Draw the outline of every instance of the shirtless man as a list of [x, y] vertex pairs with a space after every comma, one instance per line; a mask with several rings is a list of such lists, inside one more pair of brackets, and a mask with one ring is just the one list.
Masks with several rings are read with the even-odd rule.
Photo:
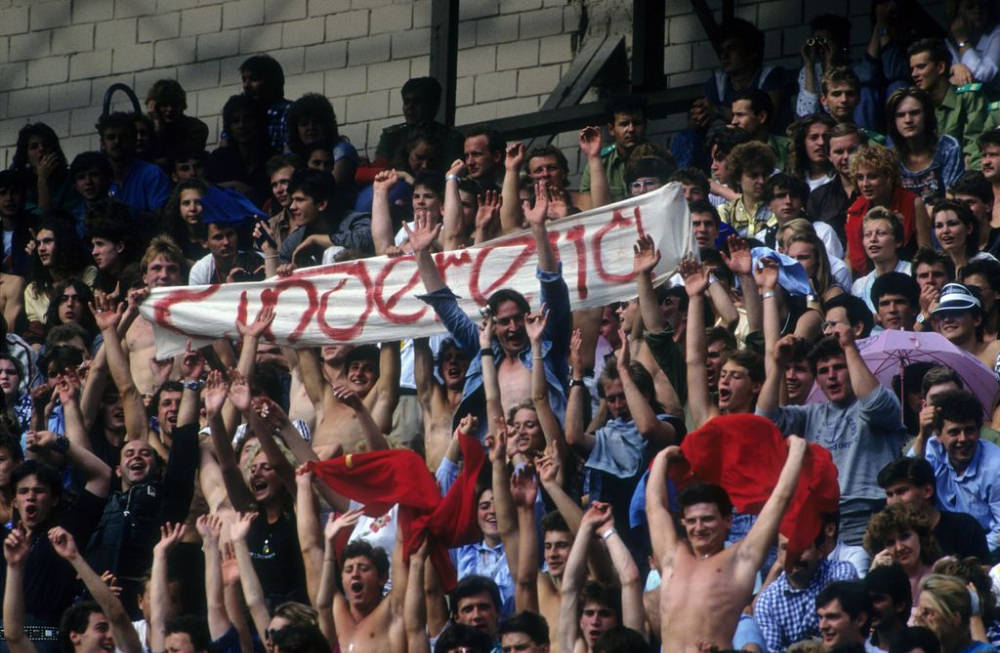
[[[155, 344], [152, 324], [138, 313], [138, 307], [130, 303], [129, 310], [124, 319], [131, 320], [125, 335], [125, 343], [129, 356], [129, 365], [135, 385], [141, 396], [151, 395], [156, 390], [157, 382], [153, 371], [155, 354]], [[140, 269], [143, 273], [142, 280], [147, 289], [171, 286], [184, 285], [186, 276], [186, 260], [182, 252], [169, 236], [157, 236], [152, 239], [140, 263]]]
[[[372, 344], [353, 347], [346, 345], [328, 345], [321, 348], [321, 360], [314, 349], [300, 349], [296, 351], [303, 383], [316, 410], [318, 425], [313, 433], [312, 446], [320, 460], [327, 459], [340, 447], [345, 454], [385, 447], [383, 436], [391, 431], [392, 418], [399, 396], [400, 353], [398, 342], [382, 343], [381, 349]], [[355, 400], [354, 395], [361, 398], [360, 402]]]
[[[431, 254], [432, 244], [437, 241], [441, 226], [422, 216], [418, 216], [412, 228], [406, 225], [410, 244], [413, 248], [421, 278], [427, 292], [423, 299], [431, 305], [462, 350], [472, 359], [459, 410], [460, 414], [473, 413], [479, 420], [480, 430], [484, 433], [489, 423], [484, 414], [483, 383], [480, 357], [483, 351], [494, 357], [497, 369], [503, 414], [507, 414], [512, 407], [531, 399], [531, 347], [525, 328], [525, 316], [530, 310], [529, 304], [519, 292], [504, 287], [489, 298], [488, 305], [496, 324], [496, 338], [491, 350], [480, 347], [478, 325], [463, 312], [450, 288], [445, 284]], [[549, 317], [543, 338], [548, 344], [543, 359], [548, 385], [550, 405], [560, 420], [564, 419], [566, 403], [567, 358], [571, 321], [568, 292], [545, 225], [548, 200], [544, 189], [532, 208], [525, 213], [539, 254], [537, 275], [541, 288], [540, 299], [549, 309]]]
[[745, 538], [724, 549], [724, 544], [732, 519], [730, 501], [724, 490], [716, 486], [701, 484], [689, 487], [679, 497], [687, 540], [679, 540], [668, 508], [667, 475], [669, 465], [683, 456], [679, 447], [671, 446], [660, 452], [654, 459], [646, 489], [646, 511], [654, 557], [658, 561], [663, 579], [660, 598], [661, 639], [664, 651], [693, 652], [705, 650], [708, 645], [722, 649], [732, 648], [732, 638], [741, 613], [751, 600], [756, 575], [776, 537], [781, 520], [795, 490], [807, 446], [805, 439], [788, 435], [788, 455], [774, 490]]
[[439, 383], [433, 372], [435, 363], [427, 338], [414, 340], [414, 374], [417, 396], [422, 410], [423, 422], [425, 459], [430, 470], [436, 470], [452, 439], [454, 414], [462, 398], [466, 373], [469, 367], [469, 357], [450, 337], [440, 345], [437, 362], [437, 368], [443, 383]]
[[389, 561], [385, 551], [360, 539], [349, 543], [342, 552], [343, 567], [339, 570], [342, 592], [336, 590], [334, 577], [338, 570], [334, 550], [336, 536], [344, 529], [353, 529], [363, 509], [349, 510], [335, 520], [330, 521], [324, 530], [326, 544], [320, 588], [316, 601], [318, 610], [323, 614], [331, 605], [336, 635], [340, 650], [358, 653], [406, 652], [406, 635], [403, 616], [404, 600], [406, 595], [408, 568], [403, 559], [402, 528], [398, 531], [392, 563], [392, 590], [383, 599], [383, 589], [389, 577]]

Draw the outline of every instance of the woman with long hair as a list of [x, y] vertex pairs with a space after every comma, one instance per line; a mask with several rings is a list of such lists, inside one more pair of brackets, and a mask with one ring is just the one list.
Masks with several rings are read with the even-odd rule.
[[350, 193], [353, 201], [354, 187], [354, 176], [360, 159], [356, 150], [347, 139], [340, 134], [334, 110], [328, 99], [317, 93], [307, 93], [293, 103], [289, 108], [287, 116], [287, 139], [289, 150], [307, 161], [310, 147], [318, 143], [323, 143], [331, 150], [334, 162], [333, 173], [339, 192]]
[[926, 627], [933, 631], [940, 643], [942, 653], [973, 653], [986, 652], [996, 650], [987, 642], [974, 642], [970, 630], [970, 622], [973, 612], [970, 592], [965, 581], [957, 577], [940, 574], [929, 574], [921, 581], [918, 592], [919, 598], [914, 594], [914, 614], [913, 621], [916, 625]]
[[133, 282], [139, 278], [138, 261], [142, 252], [131, 221], [130, 213], [125, 205], [115, 202], [109, 202], [101, 213], [92, 213], [88, 215], [86, 223], [91, 256], [97, 269], [97, 275], [93, 285], [94, 289], [124, 297]]
[[801, 264], [809, 277], [812, 288], [812, 294], [823, 303], [845, 291], [837, 284], [831, 272], [830, 263], [824, 244], [815, 234], [798, 233], [792, 232], [786, 235], [784, 241], [784, 253]]
[[27, 336], [28, 342], [38, 342], [54, 292], [55, 284], [75, 276], [88, 285], [94, 284], [98, 270], [90, 264], [86, 246], [77, 237], [74, 221], [63, 211], [51, 211], [42, 217], [37, 226], [33, 242], [28, 246], [32, 251], [31, 281], [26, 287], [24, 293], [24, 307], [29, 326]]
[[808, 184], [810, 192], [833, 179], [835, 174], [828, 156], [827, 134], [836, 124], [833, 118], [824, 114], [814, 114], [800, 119], [788, 127], [787, 132], [792, 141], [792, 145], [788, 161], [788, 173], [801, 179]]
[[965, 168], [961, 146], [955, 138], [946, 134], [939, 134], [933, 101], [926, 92], [916, 87], [896, 90], [889, 98], [886, 105], [888, 135], [897, 157], [902, 186], [918, 195], [928, 203], [943, 198], [946, 188], [950, 188], [964, 172]]
[[963, 267], [972, 261], [985, 260], [997, 260], [991, 254], [980, 251], [980, 223], [964, 203], [950, 200], [944, 200], [935, 204], [933, 208], [932, 223], [935, 235], [942, 250], [951, 258], [957, 276], [961, 276]]
[[208, 251], [203, 244], [199, 228], [203, 211], [203, 200], [208, 191], [207, 185], [201, 179], [192, 179], [176, 185], [167, 203], [164, 214], [164, 231], [171, 236], [184, 253], [190, 264], [204, 256]]
[[70, 208], [76, 201], [73, 189], [73, 184], [68, 174], [68, 165], [57, 136], [53, 129], [44, 122], [28, 123], [19, 131], [15, 152], [10, 169], [26, 175], [26, 202], [29, 207], [33, 205], [44, 211], [53, 208]]
[[89, 286], [76, 278], [68, 278], [56, 284], [53, 288], [53, 296], [46, 313], [45, 324], [45, 332], [46, 336], [54, 327], [65, 324], [77, 324], [87, 333], [88, 339], [85, 344], [90, 349], [99, 330], [92, 314], [88, 307], [93, 300], [93, 292]]

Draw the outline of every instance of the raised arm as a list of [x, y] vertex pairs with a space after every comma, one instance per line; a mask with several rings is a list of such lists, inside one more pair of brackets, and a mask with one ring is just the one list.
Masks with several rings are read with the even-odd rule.
[[878, 389], [880, 385], [878, 378], [868, 368], [855, 343], [853, 330], [850, 325], [838, 324], [833, 327], [832, 334], [836, 336], [840, 345], [843, 349], [853, 392], [858, 399], [862, 399]]
[[571, 333], [569, 352], [569, 358], [571, 370], [571, 379], [565, 419], [565, 436], [567, 444], [578, 447], [587, 452], [593, 449], [596, 441], [594, 434], [586, 431], [584, 421], [586, 403], [589, 399], [589, 394], [583, 382], [583, 375], [582, 346], [583, 336], [581, 330], [576, 329]]
[[334, 396], [354, 411], [365, 437], [365, 442], [369, 451], [388, 450], [390, 447], [381, 429], [372, 418], [372, 416], [357, 393], [339, 385], [333, 388]]
[[169, 581], [167, 568], [169, 551], [182, 539], [186, 531], [186, 526], [182, 524], [175, 525], [168, 523], [161, 527], [161, 538], [153, 549], [153, 557], [150, 584], [150, 608], [148, 641], [150, 650], [154, 653], [162, 653], [165, 649], [165, 631], [167, 615], [167, 607], [170, 603], [168, 587]]
[[406, 631], [407, 653], [430, 653], [430, 644], [427, 631], [427, 612], [424, 594], [424, 579], [427, 556], [427, 539], [410, 558], [409, 570], [404, 609], [404, 623]]
[[503, 411], [497, 370], [493, 353], [493, 341], [495, 329], [495, 318], [491, 315], [485, 317], [480, 321], [478, 334], [481, 351], [481, 370], [485, 400], [485, 417], [487, 426], [494, 424], [503, 417]]
[[511, 562], [508, 557], [508, 564], [515, 581], [515, 606], [518, 611], [529, 610], [538, 613], [539, 607], [537, 581], [537, 574], [539, 566], [539, 553], [538, 530], [535, 520], [535, 506], [539, 482], [533, 471], [527, 467], [522, 467], [513, 474], [510, 481], [510, 487], [517, 513], [518, 535], [518, 559], [515, 566], [511, 566]]
[[477, 196], [477, 209], [475, 217], [475, 229], [473, 235], [473, 244], [478, 245], [495, 237], [499, 228], [499, 218], [503, 203], [502, 195], [493, 190], [489, 190]]
[[116, 328], [123, 312], [123, 304], [117, 304], [108, 296], [99, 293], [89, 307], [94, 315], [95, 321], [102, 334], [109, 370], [121, 396], [125, 418], [127, 439], [146, 439], [148, 432], [148, 421], [142, 399], [134, 383], [130, 369], [128, 357], [123, 350]]
[[313, 489], [313, 475], [305, 464], [296, 469], [296, 498], [295, 511], [297, 532], [306, 575], [307, 594], [314, 605], [318, 589], [318, 583], [322, 570], [324, 547], [319, 518], [319, 508]]
[[230, 503], [238, 510], [247, 510], [253, 503], [253, 497], [244, 479], [231, 443], [231, 435], [226, 428], [221, 415], [222, 406], [226, 399], [229, 387], [228, 382], [219, 370], [214, 370], [209, 373], [203, 393], [206, 415], [210, 430], [210, 435], [215, 454]]
[[620, 328], [619, 333], [622, 346], [619, 351], [616, 364], [630, 414], [639, 433], [657, 449], [677, 441], [677, 433], [671, 424], [661, 421], [657, 416], [648, 398], [644, 396], [632, 377], [630, 367], [631, 363], [628, 340], [624, 330]]
[[357, 508], [345, 512], [339, 516], [329, 515], [327, 523], [324, 528], [324, 539], [325, 545], [323, 563], [319, 588], [315, 602], [315, 606], [319, 614], [319, 626], [330, 643], [337, 642], [337, 638], [333, 613], [334, 598], [338, 587], [337, 575], [338, 571], [335, 550], [337, 535], [344, 530], [352, 530], [363, 512], [363, 508]]
[[219, 542], [223, 524], [221, 516], [205, 514], [198, 517], [196, 523], [196, 527], [201, 537], [205, 563], [205, 586], [208, 624], [211, 640], [219, 640], [233, 625], [226, 611], [225, 603]]
[[646, 485], [645, 495], [646, 501], [646, 515], [649, 532], [658, 535], [651, 538], [652, 552], [656, 564], [661, 571], [672, 568], [673, 560], [678, 542], [674, 521], [669, 510], [669, 503], [667, 491], [667, 473], [671, 462], [684, 458], [680, 447], [670, 446], [659, 452], [655, 457], [652, 463]]
[[396, 341], [381, 342], [379, 361], [379, 377], [373, 389], [369, 394], [366, 402], [370, 407], [371, 417], [382, 434], [389, 434], [392, 429], [392, 419], [399, 400], [400, 374], [401, 364], [400, 343]]
[[531, 386], [532, 401], [547, 445], [553, 442], [561, 454], [564, 447], [565, 441], [561, 425], [558, 418], [552, 410], [549, 401], [548, 386], [542, 361], [543, 357], [542, 350], [544, 332], [548, 319], [548, 309], [543, 303], [538, 312], [529, 313], [525, 318], [525, 327], [531, 346], [532, 353]]
[[765, 342], [765, 380], [757, 399], [756, 410], [762, 414], [771, 413], [778, 408], [783, 377], [795, 340], [794, 336], [780, 337], [781, 326], [776, 291], [778, 272], [777, 262], [770, 258], [761, 258], [759, 267], [754, 272], [755, 280], [762, 294], [763, 312], [763, 331]]
[[447, 172], [445, 178], [445, 189], [442, 216], [442, 229], [439, 237], [442, 250], [451, 250], [460, 249], [466, 246], [467, 240], [462, 219], [462, 211], [461, 198], [459, 192], [459, 180], [465, 169], [465, 165], [463, 159], [456, 159]]
[[376, 255], [384, 255], [394, 244], [394, 236], [390, 211], [389, 193], [400, 180], [395, 170], [383, 170], [376, 175], [373, 182], [373, 189], [371, 229]]
[[602, 141], [602, 131], [600, 127], [588, 126], [579, 132], [578, 139], [581, 152], [586, 158], [591, 181], [590, 194], [590, 209], [610, 204], [612, 200], [607, 174], [601, 157]]
[[549, 199], [549, 189], [542, 181], [536, 185], [536, 195], [534, 204], [525, 216], [534, 238], [537, 251], [539, 271], [556, 273], [559, 268], [553, 247], [549, 240], [546, 224]]
[[196, 383], [202, 380], [207, 364], [201, 351], [188, 348], [181, 362], [181, 374], [184, 385], [180, 405], [178, 409], [177, 423], [178, 427], [191, 424], [199, 423], [201, 402], [199, 392], [193, 388], [198, 386], [189, 387], [188, 383]]
[[744, 578], [749, 579], [759, 569], [775, 539], [785, 511], [794, 494], [808, 445], [804, 439], [791, 434], [786, 440], [788, 447], [788, 453], [776, 485], [749, 532], [741, 543], [738, 558]]
[[561, 651], [568, 652], [574, 651], [578, 635], [578, 618], [577, 611], [579, 603], [579, 595], [586, 578], [587, 566], [586, 562], [589, 548], [594, 535], [594, 526], [592, 522], [588, 527], [582, 523], [577, 532], [564, 569], [562, 581], [560, 588], [560, 608], [557, 635]]
[[523, 217], [520, 198], [520, 170], [524, 160], [525, 150], [523, 143], [519, 142], [512, 142], [507, 145], [505, 160], [505, 174], [502, 186], [502, 204], [500, 208], [500, 219], [502, 231], [505, 234], [519, 230], [522, 226]]
[[709, 282], [707, 270], [699, 263], [687, 258], [679, 267], [689, 299], [686, 330], [686, 366], [689, 407], [693, 424], [698, 427], [717, 414], [717, 410], [711, 401], [708, 390], [707, 380], [704, 314], [704, 294]]
[[645, 614], [638, 568], [622, 537], [616, 530], [611, 505], [606, 503], [594, 502], [583, 516], [581, 531], [589, 530], [603, 541], [610, 555], [621, 589], [622, 611], [622, 625], [637, 631], [646, 637]]
[[29, 540], [20, 528], [15, 528], [5, 539], [3, 545], [6, 562], [6, 576], [3, 597], [3, 621], [4, 637], [11, 653], [36, 653], [36, 646], [24, 635], [25, 610], [24, 589], [25, 565], [31, 548]]
[[[519, 540], [517, 534], [518, 525], [514, 499], [512, 495], [507, 463], [508, 459], [507, 444], [512, 434], [502, 415], [494, 424], [494, 432], [487, 435], [485, 441], [491, 466], [491, 483], [498, 530], [505, 549], [509, 569], [514, 570], [518, 568], [519, 554]], [[471, 416], [467, 416], [462, 420], [471, 419]]]
[[266, 641], [266, 629], [270, 621], [270, 614], [267, 607], [263, 589], [253, 565], [246, 539], [253, 521], [258, 517], [257, 512], [241, 513], [230, 523], [230, 534], [240, 574], [240, 580], [244, 597], [256, 630], [261, 640]]
[[[253, 322], [246, 324], [236, 321], [236, 328], [241, 337], [241, 347], [236, 369], [242, 377], [248, 379], [252, 376], [256, 361], [256, 354], [261, 336], [268, 330], [276, 315], [273, 305], [267, 304], [260, 309]], [[239, 423], [239, 411], [230, 401], [223, 408], [223, 418], [226, 424], [230, 429], [234, 429]]]
[[428, 216], [415, 214], [414, 223], [412, 228], [404, 222], [404, 227], [407, 233], [410, 245], [413, 249], [421, 280], [427, 292], [431, 293], [445, 288], [445, 283], [433, 259], [431, 248], [432, 244], [437, 241], [441, 228], [441, 224], [434, 224]]
[[726, 264], [739, 281], [742, 290], [743, 304], [747, 314], [747, 318], [751, 331], [758, 331], [763, 329], [762, 305], [758, 287], [752, 272], [752, 258], [749, 245], [745, 239], [733, 235], [728, 238], [729, 256], [721, 252], [723, 258]]
[[322, 373], [322, 364], [317, 348], [298, 348], [294, 350], [297, 360], [296, 368], [303, 386], [310, 400], [317, 411], [322, 410], [325, 386], [325, 380]]
[[648, 235], [641, 235], [633, 248], [633, 267], [637, 285], [639, 309], [645, 329], [652, 332], [662, 331], [666, 324], [657, 300], [651, 277], [653, 270], [660, 260], [660, 253], [656, 248], [652, 237]]

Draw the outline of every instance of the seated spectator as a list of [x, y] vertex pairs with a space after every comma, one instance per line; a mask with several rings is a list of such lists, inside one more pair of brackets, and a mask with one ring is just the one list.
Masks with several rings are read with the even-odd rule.
[[848, 208], [857, 199], [858, 190], [850, 170], [850, 158], [867, 140], [859, 128], [851, 123], [838, 123], [828, 132], [826, 144], [829, 160], [835, 176], [828, 182], [812, 190], [806, 204], [806, 213], [814, 220], [823, 222], [833, 227], [841, 243], [846, 243], [845, 226]]
[[166, 176], [158, 166], [136, 158], [136, 133], [135, 126], [130, 114], [114, 113], [106, 116], [102, 116], [97, 125], [103, 152], [110, 164], [112, 171], [112, 181], [109, 192], [111, 196], [128, 205], [136, 215], [156, 211], [167, 202], [169, 191], [169, 182]]
[[264, 262], [259, 254], [251, 250], [243, 250], [239, 248], [240, 240], [236, 224], [220, 219], [216, 221], [202, 219], [197, 223], [196, 232], [209, 253], [202, 257], [191, 266], [188, 278], [188, 285], [202, 285], [259, 280], [264, 278]]
[[818, 299], [825, 302], [849, 289], [850, 274], [841, 259], [830, 255], [825, 243], [812, 227], [818, 223], [809, 224], [807, 220], [799, 218], [790, 221], [777, 231], [780, 242], [779, 250], [791, 258], [797, 260], [802, 266], [811, 283], [811, 293]]
[[45, 211], [51, 209], [71, 210], [76, 201], [72, 194], [73, 179], [67, 173], [67, 162], [55, 131], [47, 124], [40, 122], [27, 124], [19, 130], [13, 158], [11, 162], [10, 170], [24, 175], [25, 201], [30, 210]]
[[689, 213], [691, 220], [692, 232], [696, 243], [699, 248], [715, 248], [720, 236], [721, 219], [715, 207], [705, 199], [689, 203]]
[[912, 607], [912, 593], [906, 573], [898, 563], [874, 567], [863, 579], [872, 604], [871, 636], [868, 642], [880, 650], [889, 650], [890, 644], [896, 641], [898, 636], [905, 631]]
[[418, 129], [432, 136], [435, 142], [441, 144], [440, 159], [443, 165], [434, 167], [440, 169], [448, 162], [463, 157], [463, 146], [464, 136], [458, 131], [435, 120], [441, 100], [442, 91], [440, 83], [432, 77], [419, 77], [409, 79], [401, 88], [403, 123], [383, 129], [376, 150], [376, 162], [380, 162], [385, 167], [403, 168], [407, 158], [405, 150], [408, 142]]
[[655, 157], [643, 157], [626, 166], [626, 183], [629, 189], [630, 196], [634, 197], [657, 189], [665, 185], [671, 176], [670, 165], [662, 159]]
[[971, 653], [991, 651], [992, 647], [984, 642], [973, 642], [970, 631], [970, 621], [973, 612], [969, 590], [963, 581], [954, 577], [931, 573], [922, 580], [919, 589], [919, 598], [915, 607], [913, 621], [919, 626], [925, 626], [936, 635], [940, 644], [942, 653], [959, 653], [964, 651]]
[[[281, 64], [267, 54], [251, 56], [241, 63], [239, 70], [241, 76], [244, 94], [250, 97], [266, 117], [266, 125], [268, 137], [269, 155], [281, 154], [287, 146], [287, 112], [292, 102], [284, 98], [285, 77]], [[220, 135], [220, 144], [229, 145], [229, 135], [224, 132]]]
[[696, 201], [703, 200], [707, 200], [709, 195], [709, 180], [702, 169], [691, 167], [677, 169], [670, 177], [667, 182], [680, 181], [684, 189], [684, 194], [685, 200], [690, 204]]
[[503, 137], [497, 130], [484, 127], [466, 133], [464, 143], [464, 160], [467, 176], [476, 182], [481, 192], [501, 190], [504, 172], [503, 162], [506, 150], [506, 143]]
[[[600, 150], [611, 201], [618, 201], [631, 195], [625, 179], [626, 163], [632, 150], [646, 140], [647, 115], [645, 100], [629, 96], [614, 98], [605, 104], [605, 109], [608, 119], [606, 129], [613, 142]], [[581, 174], [579, 191], [573, 198], [573, 204], [585, 210], [597, 206], [592, 197], [590, 168], [586, 167]]]
[[952, 137], [959, 144], [966, 165], [970, 168], [978, 168], [980, 158], [977, 140], [983, 130], [986, 117], [986, 102], [980, 86], [965, 82], [960, 86], [953, 86], [949, 81], [949, 70], [952, 66], [952, 57], [944, 40], [924, 38], [912, 43], [907, 51], [914, 84], [928, 95], [934, 111], [938, 133]]
[[170, 161], [168, 161], [165, 167], [169, 170], [171, 181], [176, 184], [180, 182], [203, 177], [208, 153], [203, 149], [200, 150], [178, 151]]
[[186, 268], [208, 253], [200, 233], [200, 227], [204, 210], [204, 199], [208, 193], [208, 186], [203, 180], [197, 179], [186, 182], [182, 182], [175, 187], [165, 208], [163, 218], [164, 230], [182, 250], [188, 262]]
[[731, 179], [740, 193], [739, 198], [718, 207], [721, 219], [734, 228], [739, 235], [746, 237], [759, 231], [772, 217], [770, 210], [763, 201], [762, 196], [764, 184], [775, 168], [776, 158], [771, 148], [761, 143], [752, 141], [735, 147], [727, 157], [726, 163]]
[[787, 128], [791, 141], [786, 171], [807, 183], [810, 192], [833, 179], [835, 175], [829, 157], [828, 134], [837, 123], [829, 117], [820, 113], [800, 119]]
[[231, 96], [222, 108], [223, 131], [230, 135], [230, 146], [215, 148], [205, 163], [205, 179], [223, 188], [230, 188], [244, 194], [262, 207], [270, 195], [268, 184], [269, 180], [268, 141], [266, 119], [255, 102], [245, 94]]
[[147, 94], [146, 107], [155, 124], [155, 150], [157, 158], [166, 161], [172, 161], [178, 159], [178, 154], [184, 152], [204, 151], [209, 133], [208, 126], [199, 119], [183, 114], [187, 107], [186, 94], [180, 83], [173, 79], [160, 79], [154, 83]]
[[954, 267], [950, 258], [942, 252], [928, 248], [920, 248], [915, 254], [911, 263], [911, 271], [920, 289], [920, 313], [917, 317], [915, 328], [916, 331], [932, 330], [931, 309], [938, 302], [941, 290], [946, 284], [954, 280]]
[[24, 189], [22, 176], [10, 170], [0, 172], [0, 218], [3, 234], [2, 261], [0, 265], [0, 288], [4, 286], [2, 279], [11, 275], [21, 277], [22, 285], [28, 275], [30, 263], [30, 254], [25, 250], [32, 239], [30, 229], [37, 218], [26, 210]]
[[76, 206], [73, 211], [77, 226], [77, 232], [82, 238], [86, 231], [85, 218], [88, 212], [99, 209], [107, 202], [113, 176], [112, 170], [107, 158], [99, 152], [83, 152], [75, 157], [70, 165], [69, 171], [74, 183], [74, 188], [83, 201]]
[[998, 17], [991, 11], [988, 3], [981, 0], [967, 0], [948, 7], [946, 20], [949, 25], [949, 39], [945, 41], [951, 56], [952, 62], [950, 72], [951, 80], [958, 85], [968, 84], [974, 81], [981, 82], [995, 90], [1000, 89], [997, 77], [997, 62], [1000, 57], [1000, 27], [997, 23]]
[[861, 299], [846, 293], [842, 293], [825, 302], [823, 334], [830, 335], [837, 324], [843, 324], [850, 328], [856, 340], [868, 337], [873, 329], [874, 323], [873, 315], [866, 305]]
[[982, 304], [984, 341], [991, 342], [997, 339], [998, 331], [1000, 331], [1000, 304], [997, 300], [1000, 289], [1000, 263], [988, 260], [980, 260], [969, 263], [962, 269], [961, 283], [977, 294]]
[[533, 646], [537, 651], [544, 651], [550, 645], [549, 628], [545, 619], [532, 611], [522, 611], [500, 622], [499, 630], [501, 650], [508, 649], [512, 651], [531, 651]]
[[[935, 540], [944, 554], [962, 557], [974, 556], [985, 562], [989, 559], [989, 551], [986, 544], [985, 531], [975, 518], [964, 512], [957, 512], [939, 509], [936, 500], [936, 484], [934, 470], [930, 463], [923, 459], [907, 457], [891, 462], [879, 472], [878, 483], [885, 490], [887, 505], [891, 506], [899, 504], [905, 505], [924, 516], [929, 523]], [[935, 383], [930, 393], [949, 392], [948, 385], [954, 386], [955, 381]], [[951, 371], [944, 368], [935, 368], [940, 372], [929, 372], [928, 376], [943, 378], [942, 373]], [[935, 394], [929, 394], [926, 400], [928, 408], [933, 411]], [[932, 428], [925, 420], [926, 429]]]
[[898, 162], [901, 186], [922, 198], [925, 203], [931, 204], [944, 197], [945, 189], [949, 187], [965, 172], [960, 143], [952, 136], [939, 132], [930, 97], [926, 92], [918, 88], [897, 90], [887, 101], [886, 114], [889, 119], [888, 134]]
[[958, 283], [950, 283], [943, 286], [937, 305], [931, 309], [932, 325], [935, 331], [947, 338], [952, 344], [974, 355], [988, 368], [996, 372], [1000, 367], [1000, 339], [988, 343], [984, 341], [982, 303], [967, 287]]
[[91, 250], [91, 257], [98, 272], [94, 282], [94, 288], [103, 292], [124, 296], [139, 278], [138, 267], [138, 260], [141, 253], [138, 249], [138, 243], [128, 222], [130, 217], [126, 206], [116, 203], [110, 203], [105, 213], [91, 216], [87, 223]]
[[760, 89], [742, 91], [735, 93], [731, 105], [732, 120], [731, 124], [746, 131], [753, 140], [761, 142], [770, 147], [776, 157], [776, 168], [783, 170], [787, 168], [789, 158], [790, 142], [789, 138], [772, 133], [772, 118], [775, 118], [775, 108], [768, 94]]
[[1000, 447], [979, 437], [983, 410], [976, 397], [966, 390], [951, 390], [935, 395], [933, 405], [937, 409], [933, 414], [933, 436], [928, 438], [928, 430], [922, 429], [909, 452], [913, 456], [926, 458], [934, 469], [938, 504], [973, 516], [987, 532], [987, 544], [991, 552], [999, 548], [1000, 522], [997, 518], [998, 502], [992, 491], [993, 472], [1000, 463]]
[[776, 565], [782, 569], [778, 577], [759, 594], [755, 602], [754, 617], [761, 630], [767, 643], [767, 650], [783, 650], [793, 643], [818, 634], [818, 616], [815, 608], [816, 598], [830, 582], [857, 579], [857, 573], [851, 563], [829, 560], [827, 556], [837, 542], [827, 537], [825, 528], [796, 561], [794, 565], [785, 565], [786, 549], [779, 544], [780, 552]]
[[[800, 179], [785, 173], [777, 173], [766, 180], [762, 193], [762, 199], [767, 205], [773, 216], [765, 230], [757, 232], [753, 237], [764, 242], [768, 247], [775, 248], [777, 232], [792, 220], [805, 217], [803, 211], [809, 192], [808, 186]], [[816, 234], [823, 242], [828, 255], [837, 259], [842, 259], [844, 254], [843, 246], [833, 229], [823, 222], [812, 220], [811, 224]]]
[[899, 253], [903, 240], [903, 226], [895, 215], [885, 208], [877, 206], [868, 211], [863, 220], [862, 237], [865, 256], [870, 263], [872, 271], [856, 280], [851, 289], [852, 294], [865, 300], [872, 312], [876, 312], [876, 305], [872, 293], [873, 284], [881, 275], [893, 272], [910, 274], [910, 263], [899, 259]]
[[979, 224], [979, 249], [994, 256], [1000, 253], [1000, 228], [995, 228], [991, 225], [994, 202], [994, 196], [992, 187], [979, 170], [970, 170], [963, 174], [948, 190], [948, 198], [962, 203], [971, 211]]
[[953, 200], [942, 200], [934, 205], [932, 212], [932, 222], [935, 236], [945, 254], [950, 257], [957, 275], [961, 277], [965, 266], [971, 262], [983, 260], [997, 262], [997, 259], [990, 254], [979, 250], [981, 223], [964, 204]]
[[901, 250], [899, 258], [905, 259], [919, 247], [931, 247], [930, 220], [923, 200], [901, 186], [898, 167], [892, 153], [882, 146], [870, 145], [860, 148], [850, 160], [850, 171], [861, 195], [848, 207], [845, 228], [848, 261], [855, 275], [869, 272], [869, 264], [866, 258], [862, 237], [863, 231], [863, 219], [873, 207], [881, 207], [902, 215], [903, 233], [902, 241], [898, 244]]
[[[978, 143], [982, 158], [981, 169], [983, 175], [992, 187], [994, 197], [1000, 197], [1000, 130], [995, 129], [985, 132], [980, 136]], [[994, 202], [991, 225], [995, 227], [1000, 226], [1000, 202]]]
[[359, 156], [353, 145], [339, 133], [336, 116], [332, 106], [327, 98], [317, 93], [307, 93], [290, 106], [287, 116], [287, 145], [289, 150], [308, 162], [310, 147], [322, 144], [332, 154], [333, 174], [338, 190], [345, 207], [354, 205], [354, 175], [359, 162]]
[[54, 327], [67, 324], [75, 324], [81, 326], [86, 334], [84, 343], [87, 350], [91, 350], [95, 338], [98, 334], [98, 329], [88, 308], [93, 299], [93, 293], [90, 287], [79, 279], [70, 277], [54, 285], [51, 300], [44, 320], [46, 337]]
[[709, 132], [706, 141], [710, 157], [710, 190], [709, 201], [717, 207], [723, 203], [733, 201], [739, 197], [737, 186], [739, 179], [733, 175], [727, 164], [728, 156], [736, 146], [751, 141], [750, 136], [743, 129], [720, 125]]

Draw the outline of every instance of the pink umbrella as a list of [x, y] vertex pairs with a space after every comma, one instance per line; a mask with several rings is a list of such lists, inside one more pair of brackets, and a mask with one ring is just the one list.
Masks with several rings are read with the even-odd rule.
[[[922, 362], [943, 365], [952, 369], [961, 377], [965, 385], [979, 400], [988, 415], [991, 410], [1000, 386], [994, 373], [972, 354], [960, 349], [936, 332], [915, 332], [892, 330], [885, 330], [878, 334], [857, 342], [858, 349], [869, 368], [882, 384], [891, 389], [894, 375], [902, 375], [903, 368], [912, 363]], [[815, 384], [808, 398], [809, 402], [825, 401], [825, 396]]]

